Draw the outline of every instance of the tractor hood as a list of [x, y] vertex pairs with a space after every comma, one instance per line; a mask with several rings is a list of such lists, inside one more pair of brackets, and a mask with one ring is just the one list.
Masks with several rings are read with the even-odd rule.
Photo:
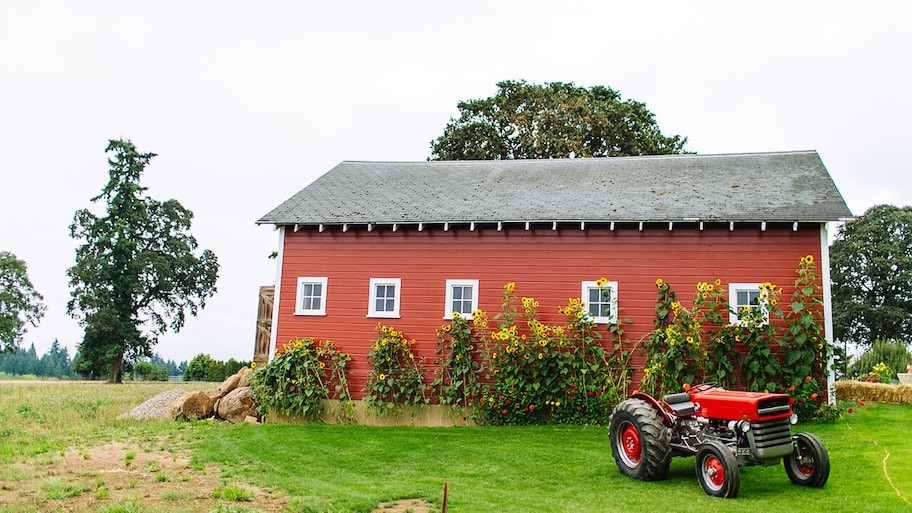
[[790, 417], [791, 413], [791, 404], [793, 400], [788, 394], [780, 394], [724, 390], [724, 389], [716, 388], [691, 394], [692, 400], [698, 407], [698, 415], [707, 418], [730, 420], [764, 421]]

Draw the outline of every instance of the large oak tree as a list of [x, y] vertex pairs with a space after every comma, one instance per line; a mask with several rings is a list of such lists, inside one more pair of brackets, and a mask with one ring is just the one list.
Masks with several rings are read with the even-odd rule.
[[596, 86], [589, 89], [569, 83], [555, 82], [540, 85], [519, 81], [504, 81], [497, 84], [497, 94], [492, 97], [458, 102], [459, 116], [448, 123], [442, 136], [431, 142], [431, 160], [480, 160], [628, 156], [684, 153], [687, 137], [662, 135], [654, 116], [643, 103], [632, 100], [623, 100], [618, 92], [608, 87]]
[[108, 368], [108, 382], [120, 383], [125, 357], [129, 362], [141, 356], [151, 356], [151, 346], [155, 344], [159, 335], [170, 329], [176, 332], [182, 328], [188, 314], [194, 316], [215, 292], [219, 265], [216, 255], [208, 249], [196, 254], [198, 245], [190, 230], [193, 214], [176, 200], [157, 201], [146, 196], [146, 189], [140, 185], [141, 174], [155, 154], [139, 152], [130, 140], [111, 140], [105, 151], [114, 155], [109, 160], [109, 179], [99, 195], [90, 199], [104, 204], [105, 214], [99, 217], [87, 209], [76, 211], [70, 230], [71, 236], [81, 242], [76, 252], [76, 263], [67, 272], [72, 290], [67, 310], [85, 326], [85, 335], [78, 352], [87, 367]]
[[830, 253], [834, 329], [836, 338], [869, 347], [877, 340], [897, 340], [908, 341], [912, 336], [912, 207], [898, 207], [890, 205], [878, 205], [870, 209], [862, 216], [839, 227]]
[[28, 277], [26, 263], [18, 258], [12, 253], [5, 251], [0, 251], [0, 352], [13, 352], [18, 348], [18, 344], [29, 325], [37, 326], [45, 310], [42, 296], [34, 288]]

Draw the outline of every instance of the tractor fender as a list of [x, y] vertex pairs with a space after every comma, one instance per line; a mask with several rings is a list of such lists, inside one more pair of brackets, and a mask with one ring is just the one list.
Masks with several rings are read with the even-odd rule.
[[668, 412], [657, 399], [648, 394], [636, 391], [629, 397], [642, 400], [651, 405], [654, 409], [660, 413], [663, 419], [663, 423], [670, 428], [674, 426], [674, 421]]

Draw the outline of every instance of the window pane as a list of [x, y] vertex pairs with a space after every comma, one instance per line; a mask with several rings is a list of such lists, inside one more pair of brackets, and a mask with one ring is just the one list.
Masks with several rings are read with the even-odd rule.
[[754, 306], [758, 306], [760, 302], [760, 295], [759, 291], [750, 291], [749, 293], [750, 301], [750, 305]]
[[600, 291], [596, 288], [589, 288], [589, 297], [588, 302], [589, 304], [593, 304], [598, 302], [600, 298]]
[[453, 289], [453, 297], [454, 301], [457, 300], [461, 300], [463, 296], [463, 287], [458, 286], [454, 286]]
[[321, 298], [319, 297], [314, 297], [312, 300], [312, 306], [306, 309], [320, 310], [321, 308]]
[[322, 284], [316, 283], [312, 285], [312, 295], [316, 297], [321, 297], [322, 295]]

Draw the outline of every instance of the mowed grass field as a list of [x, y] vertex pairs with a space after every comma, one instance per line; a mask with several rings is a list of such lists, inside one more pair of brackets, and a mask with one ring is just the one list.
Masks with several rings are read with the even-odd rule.
[[442, 506], [442, 489], [448, 485], [448, 512], [708, 512], [891, 512], [912, 511], [912, 407], [880, 404], [854, 405], [854, 412], [831, 424], [803, 423], [797, 429], [817, 433], [830, 452], [831, 479], [822, 490], [792, 486], [781, 466], [742, 468], [741, 489], [735, 500], [706, 497], [694, 475], [694, 458], [674, 459], [668, 480], [646, 483], [622, 477], [611, 458], [605, 426], [574, 426], [421, 428], [322, 425], [230, 424], [215, 421], [185, 422], [120, 420], [116, 417], [159, 393], [174, 388], [201, 389], [218, 385], [159, 383], [108, 385], [93, 383], [1, 383], [0, 388], [0, 512], [100, 511], [108, 513], [207, 512], [369, 512], [396, 499], [420, 499], [438, 512]]

